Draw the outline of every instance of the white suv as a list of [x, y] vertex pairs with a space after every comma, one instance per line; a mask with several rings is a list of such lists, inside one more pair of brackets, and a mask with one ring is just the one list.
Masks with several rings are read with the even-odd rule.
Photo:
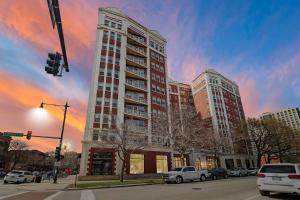
[[285, 193], [300, 194], [300, 164], [282, 163], [280, 164], [269, 164], [263, 165], [260, 169], [257, 174], [257, 183], [259, 191], [262, 196], [269, 196], [271, 191], [272, 192], [281, 193]]
[[10, 172], [4, 177], [4, 183], [19, 183], [32, 182], [34, 179], [34, 177], [31, 172], [27, 171], [19, 170], [14, 170]]

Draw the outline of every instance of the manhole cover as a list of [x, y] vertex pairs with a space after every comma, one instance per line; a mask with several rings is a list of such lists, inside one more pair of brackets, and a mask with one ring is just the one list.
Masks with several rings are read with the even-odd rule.
[[201, 190], [203, 188], [191, 188], [194, 190]]

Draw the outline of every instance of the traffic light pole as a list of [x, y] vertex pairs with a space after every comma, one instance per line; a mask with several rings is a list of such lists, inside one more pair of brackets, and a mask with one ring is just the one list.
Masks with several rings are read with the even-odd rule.
[[[67, 110], [69, 106], [67, 102], [66, 103], [64, 106], [64, 115], [62, 127], [60, 139], [59, 148], [59, 156], [61, 152], [63, 138], [64, 132], [65, 122], [66, 118]], [[55, 167], [54, 182], [52, 183], [57, 183], [58, 171], [58, 169], [59, 171], [58, 166]], [[60, 159], [60, 155], [57, 159], [57, 163]]]

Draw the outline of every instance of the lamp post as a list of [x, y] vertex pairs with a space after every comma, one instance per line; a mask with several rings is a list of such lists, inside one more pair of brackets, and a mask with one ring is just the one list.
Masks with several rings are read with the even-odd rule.
[[[67, 101], [65, 105], [53, 104], [46, 103], [42, 102], [40, 106], [40, 108], [44, 108], [44, 104], [45, 105], [51, 106], [64, 107], [64, 115], [63, 122], [62, 126], [61, 135], [59, 139], [60, 140], [59, 143], [59, 147], [57, 161], [61, 160], [60, 159], [60, 156], [62, 144], [64, 132], [65, 122], [67, 111], [68, 107], [70, 107]], [[58, 166], [56, 166], [54, 177], [54, 182], [52, 183], [57, 183], [58, 170]]]

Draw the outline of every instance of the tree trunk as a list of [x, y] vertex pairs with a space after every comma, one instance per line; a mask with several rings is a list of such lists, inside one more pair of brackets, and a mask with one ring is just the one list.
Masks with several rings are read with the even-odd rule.
[[181, 162], [182, 166], [185, 166], [184, 159], [184, 154], [181, 154]]
[[122, 165], [120, 177], [120, 182], [122, 182], [123, 184], [124, 178], [125, 164], [125, 160], [126, 159], [122, 160]]
[[257, 156], [257, 166], [258, 168], [261, 167], [261, 157], [262, 157], [260, 153], [258, 153]]

